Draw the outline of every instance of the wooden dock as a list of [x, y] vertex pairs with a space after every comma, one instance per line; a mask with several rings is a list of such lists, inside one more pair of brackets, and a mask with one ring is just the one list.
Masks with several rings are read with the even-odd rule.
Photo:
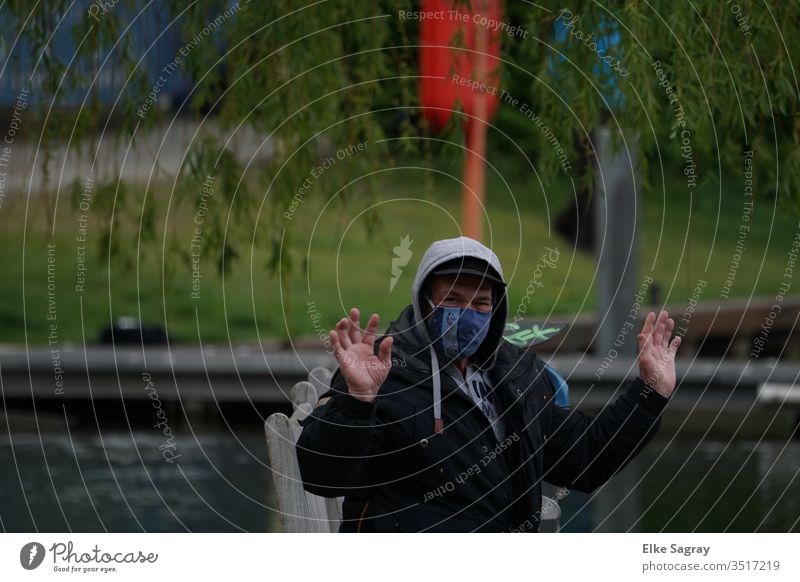
[[[65, 347], [54, 353], [47, 347], [34, 347], [27, 350], [18, 346], [0, 348], [0, 375], [5, 399], [28, 399], [145, 400], [155, 392], [160, 400], [179, 400], [183, 402], [226, 402], [289, 403], [289, 390], [297, 382], [307, 377], [310, 370], [319, 366], [335, 369], [335, 359], [323, 350], [263, 350], [252, 346], [216, 346], [179, 345], [113, 348], [109, 346]], [[677, 367], [680, 387], [675, 399], [694, 401], [700, 394], [706, 399], [746, 406], [755, 401], [758, 387], [765, 382], [793, 385], [798, 382], [800, 362], [782, 363], [769, 358], [750, 361], [678, 358]], [[604, 370], [601, 358], [578, 355], [550, 356], [544, 353], [543, 357], [568, 380], [573, 403], [583, 399], [590, 407], [608, 401], [625, 381], [634, 379], [638, 373], [635, 360], [621, 356]]]

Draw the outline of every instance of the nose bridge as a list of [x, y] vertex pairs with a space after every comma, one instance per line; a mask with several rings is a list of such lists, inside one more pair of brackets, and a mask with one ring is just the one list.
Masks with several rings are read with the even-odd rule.
[[[439, 304], [443, 307], [449, 307], [468, 308], [477, 311], [490, 311], [490, 309], [486, 309], [484, 306], [479, 304], [479, 299], [477, 295], [470, 297], [452, 298], [452, 304], [448, 305], [448, 301], [443, 301]], [[431, 304], [432, 308], [434, 306], [432, 302]]]
[[[494, 294], [493, 289], [489, 289], [485, 296], [483, 288], [462, 285], [457, 279], [450, 283], [450, 287], [440, 297], [438, 301], [434, 302], [433, 297], [436, 293], [432, 292], [423, 296], [432, 309], [439, 306], [446, 307], [469, 308], [474, 310], [487, 312], [492, 310], [494, 306]], [[489, 309], [484, 304], [488, 300]]]
[[[490, 311], [492, 308], [486, 309], [485, 298], [481, 296], [479, 290], [475, 290], [474, 292], [466, 294], [466, 296], [462, 296], [457, 303], [459, 307], [468, 308], [478, 311]], [[491, 306], [493, 302], [490, 296], [487, 303]]]

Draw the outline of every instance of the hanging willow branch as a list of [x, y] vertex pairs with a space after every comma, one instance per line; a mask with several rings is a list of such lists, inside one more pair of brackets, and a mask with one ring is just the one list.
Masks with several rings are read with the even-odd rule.
[[[162, 251], [157, 221], [169, 222], [182, 209], [195, 215], [202, 186], [212, 176], [214, 195], [205, 202], [205, 243], [222, 272], [252, 243], [272, 250], [267, 266], [273, 274], [285, 275], [301, 263], [294, 232], [304, 219], [288, 221], [285, 214], [309, 173], [325, 156], [341, 147], [367, 143], [366, 149], [326, 177], [325, 187], [313, 189], [313, 196], [336, 197], [336, 205], [352, 214], [376, 200], [374, 185], [359, 178], [388, 165], [399, 151], [430, 159], [430, 143], [416, 139], [427, 131], [418, 113], [416, 68], [419, 20], [398, 15], [419, 10], [418, 2], [387, 0], [376, 2], [223, 2], [206, 0], [158, 2], [75, 2], [59, 0], [35, 4], [14, 0], [3, 5], [5, 78], [32, 89], [31, 125], [42, 129], [42, 152], [49, 185], [42, 194], [52, 196], [67, 187], [78, 201], [83, 184], [61, 185], [52, 180], [55, 150], [66, 141], [91, 157], [105, 145], [141, 140], [142, 134], [173, 118], [152, 96], [160, 76], [166, 76], [164, 86], [188, 80], [185, 93], [173, 106], [201, 124], [169, 192], [158, 191], [156, 180], [134, 193], [120, 179], [120, 168], [98, 173], [91, 213], [104, 227], [99, 250], [130, 260], [137, 247], [124, 242], [141, 235], [153, 253]], [[505, 103], [495, 124], [535, 156], [539, 172], [550, 180], [564, 175], [564, 165], [551, 149], [553, 135], [571, 160], [585, 158], [591, 132], [605, 121], [640, 136], [642, 167], [670, 160], [687, 170], [686, 142], [690, 143], [692, 170], [698, 182], [717, 180], [726, 167], [740, 167], [744, 151], [755, 151], [754, 173], [758, 196], [779, 198], [779, 203], [797, 209], [800, 166], [797, 65], [800, 45], [794, 41], [800, 22], [800, 4], [740, 0], [736, 3], [661, 0], [604, 2], [577, 0], [567, 5], [543, 0], [535, 3], [507, 1], [502, 29], [502, 87], [531, 107], [553, 132], [536, 131]], [[246, 129], [257, 135], [271, 153], [269, 162], [241, 162], [235, 139]], [[167, 258], [187, 260], [185, 247], [166, 240]], [[113, 78], [114, 94], [104, 93], [99, 79]], [[573, 179], [590, 184], [592, 167]], [[604, 56], [592, 39], [606, 41]], [[449, 125], [450, 137], [459, 136], [456, 123]], [[69, 41], [55, 45], [67, 29]], [[692, 188], [689, 173], [687, 182], [673, 187]]]

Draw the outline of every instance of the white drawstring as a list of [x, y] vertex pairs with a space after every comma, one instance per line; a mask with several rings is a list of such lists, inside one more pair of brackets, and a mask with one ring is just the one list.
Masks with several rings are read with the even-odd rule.
[[433, 387], [433, 404], [434, 426], [435, 431], [437, 434], [441, 434], [443, 430], [443, 422], [441, 412], [441, 383], [440, 379], [438, 359], [434, 348], [430, 345], [432, 375]]
[[[429, 347], [431, 358], [431, 364], [433, 387], [433, 403], [434, 429], [437, 434], [441, 434], [443, 430], [443, 422], [441, 412], [441, 384], [438, 359], [432, 342]], [[425, 297], [432, 309], [436, 308], [430, 297], [425, 294]]]

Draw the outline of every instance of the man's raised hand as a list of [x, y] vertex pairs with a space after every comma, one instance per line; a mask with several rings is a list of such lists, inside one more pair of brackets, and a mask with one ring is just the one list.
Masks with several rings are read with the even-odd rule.
[[358, 308], [351, 308], [349, 318], [342, 318], [330, 333], [335, 356], [346, 381], [350, 395], [368, 402], [373, 401], [380, 387], [386, 379], [392, 364], [391, 357], [392, 337], [388, 336], [380, 343], [378, 356], [374, 355], [375, 332], [379, 322], [379, 315], [372, 313], [362, 337], [360, 326], [360, 314]]
[[661, 311], [657, 318], [653, 312], [649, 312], [646, 318], [641, 332], [637, 337], [639, 348], [639, 374], [641, 379], [651, 388], [666, 398], [669, 398], [674, 390], [676, 382], [675, 357], [678, 348], [681, 342], [681, 337], [676, 335], [670, 342], [671, 335], [674, 327], [674, 321], [670, 319], [666, 311]]

